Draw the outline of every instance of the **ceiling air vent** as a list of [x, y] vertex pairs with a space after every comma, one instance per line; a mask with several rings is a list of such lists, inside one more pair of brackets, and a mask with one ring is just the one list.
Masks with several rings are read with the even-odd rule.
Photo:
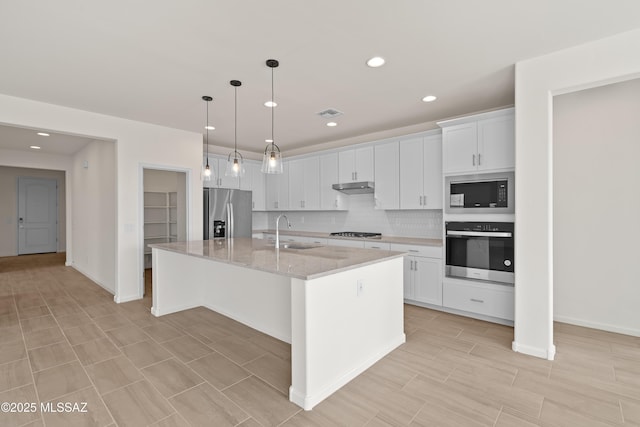
[[317, 114], [323, 118], [327, 119], [331, 119], [341, 115], [344, 113], [340, 111], [332, 108], [330, 108], [325, 110], [318, 113]]

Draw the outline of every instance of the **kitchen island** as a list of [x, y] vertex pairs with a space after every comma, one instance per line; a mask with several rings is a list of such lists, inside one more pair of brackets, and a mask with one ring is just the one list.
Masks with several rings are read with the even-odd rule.
[[303, 246], [275, 249], [272, 243], [260, 239], [236, 238], [149, 245], [153, 251], [153, 315], [159, 316], [199, 306], [203, 306], [291, 344], [292, 383], [289, 392], [290, 400], [305, 409], [309, 410], [405, 341], [403, 321], [403, 253], [330, 246]]

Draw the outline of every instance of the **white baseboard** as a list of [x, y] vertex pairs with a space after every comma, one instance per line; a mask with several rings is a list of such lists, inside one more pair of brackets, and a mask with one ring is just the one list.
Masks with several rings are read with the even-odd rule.
[[520, 344], [513, 340], [512, 345], [512, 349], [513, 351], [525, 354], [532, 356], [549, 360], [554, 360], [556, 350], [554, 345], [547, 349], [525, 345]]
[[202, 306], [199, 304], [187, 304], [179, 306], [178, 305], [170, 307], [166, 307], [161, 310], [154, 307], [151, 308], [151, 312], [154, 316], [159, 317], [165, 315], [187, 310]]
[[616, 333], [633, 336], [640, 337], [640, 329], [617, 325], [608, 324], [581, 319], [574, 318], [566, 316], [558, 315], [554, 315], [554, 321], [579, 326], [595, 329]]
[[377, 352], [366, 359], [360, 364], [331, 383], [324, 387], [313, 396], [306, 395], [290, 386], [289, 393], [289, 400], [308, 411], [359, 375], [406, 341], [406, 335], [403, 333]]

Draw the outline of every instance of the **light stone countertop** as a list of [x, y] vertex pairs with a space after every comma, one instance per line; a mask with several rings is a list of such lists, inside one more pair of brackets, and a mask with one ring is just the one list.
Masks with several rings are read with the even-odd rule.
[[151, 244], [150, 247], [187, 255], [235, 265], [266, 272], [305, 280], [309, 280], [368, 265], [404, 256], [404, 252], [385, 251], [345, 247], [327, 246], [319, 246], [308, 249], [275, 249], [272, 242], [260, 239], [242, 238], [227, 239], [221, 238], [212, 240]]
[[[350, 237], [332, 236], [328, 233], [304, 231], [299, 231], [288, 229], [280, 229], [280, 236], [295, 236], [317, 238], [337, 239], [346, 240], [367, 241], [414, 245], [443, 247], [442, 239], [435, 239], [411, 237], [389, 236], [383, 236], [380, 238], [364, 238]], [[275, 234], [275, 229], [268, 229], [264, 230], [254, 230], [253, 233], [258, 233]]]

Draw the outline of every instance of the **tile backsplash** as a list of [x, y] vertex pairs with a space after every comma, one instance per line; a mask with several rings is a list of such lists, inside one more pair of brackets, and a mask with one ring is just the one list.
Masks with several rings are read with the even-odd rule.
[[[396, 210], [388, 211], [375, 209], [373, 195], [369, 194], [349, 195], [349, 211], [289, 211], [285, 212], [292, 225], [292, 230], [320, 232], [357, 231], [370, 232], [379, 232], [384, 235], [408, 237], [431, 238], [442, 238], [443, 228], [443, 215], [441, 210]], [[278, 215], [284, 212], [253, 212], [253, 229], [275, 229], [275, 221]]]

